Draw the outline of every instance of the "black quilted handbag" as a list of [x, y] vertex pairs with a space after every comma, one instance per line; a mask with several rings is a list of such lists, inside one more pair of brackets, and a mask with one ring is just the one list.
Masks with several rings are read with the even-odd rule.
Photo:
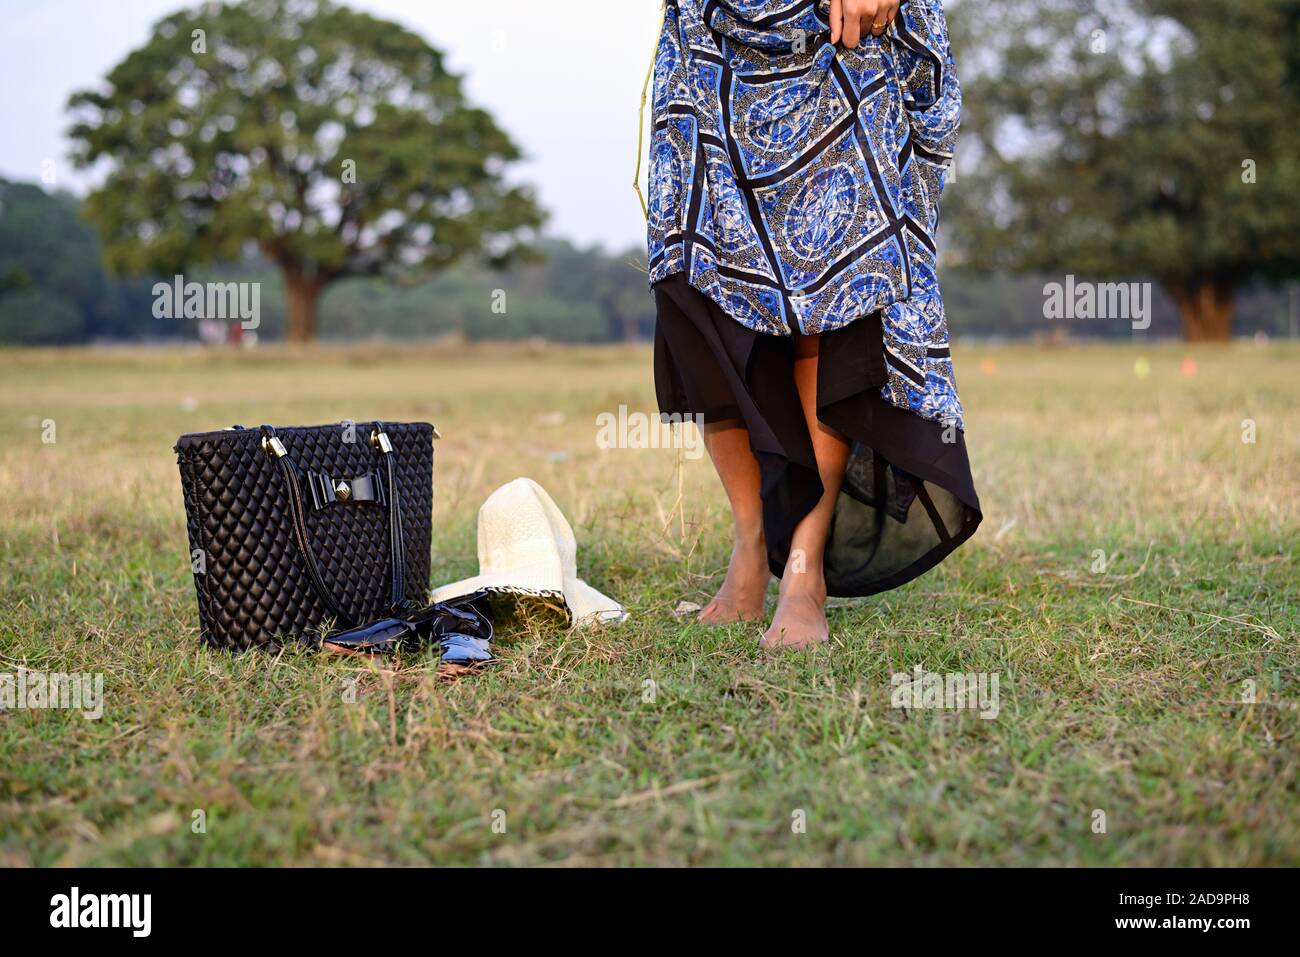
[[176, 444], [203, 640], [210, 646], [237, 649], [255, 646], [275, 648], [291, 640], [317, 646], [324, 626], [354, 627], [428, 601], [434, 427], [427, 423], [345, 423], [320, 426], [223, 430], [182, 435]]

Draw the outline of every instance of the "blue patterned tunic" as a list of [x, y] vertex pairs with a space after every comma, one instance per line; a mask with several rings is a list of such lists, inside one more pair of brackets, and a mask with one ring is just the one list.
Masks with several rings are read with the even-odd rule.
[[940, 0], [905, 0], [893, 27], [878, 39], [867, 34], [855, 51], [835, 47], [829, 42], [829, 0], [669, 0], [656, 56], [649, 186], [648, 273], [651, 285], [679, 271], [741, 325], [771, 335], [829, 332], [881, 309], [888, 378], [883, 397], [932, 421], [963, 425], [949, 354], [947, 326], [936, 275], [938, 202], [955, 144], [961, 101]]

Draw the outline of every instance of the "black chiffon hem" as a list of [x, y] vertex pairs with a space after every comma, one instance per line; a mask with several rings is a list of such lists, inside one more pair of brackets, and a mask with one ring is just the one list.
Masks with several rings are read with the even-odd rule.
[[[887, 376], [878, 313], [819, 336], [817, 399], [818, 420], [851, 441], [850, 456], [826, 548], [824, 566], [828, 594], [841, 597], [866, 596], [901, 586], [936, 566], [974, 534], [982, 518], [962, 432], [895, 407], [880, 395]], [[794, 381], [792, 338], [761, 334], [739, 324], [678, 273], [654, 285], [657, 310], [654, 359], [657, 400], [662, 415], [699, 416], [705, 424], [736, 420], [748, 430], [751, 447], [760, 466], [764, 524], [770, 569], [779, 577], [788, 563], [793, 531], [824, 494], [807, 425]]]

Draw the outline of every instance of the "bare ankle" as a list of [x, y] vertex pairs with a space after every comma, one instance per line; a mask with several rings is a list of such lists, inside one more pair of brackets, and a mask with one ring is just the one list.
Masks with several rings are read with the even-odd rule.
[[734, 548], [742, 552], [765, 551], [765, 541], [762, 527], [760, 523], [757, 527], [744, 527], [737, 525], [734, 531]]
[[787, 568], [786, 574], [782, 577], [780, 585], [780, 592], [782, 596], [800, 597], [809, 597], [823, 602], [827, 595], [827, 589], [824, 577], [820, 570], [815, 572], [811, 569], [799, 571], [793, 571]]

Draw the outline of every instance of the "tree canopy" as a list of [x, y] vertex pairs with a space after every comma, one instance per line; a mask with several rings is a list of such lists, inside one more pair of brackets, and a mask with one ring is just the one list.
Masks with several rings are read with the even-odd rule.
[[544, 218], [529, 189], [507, 182], [508, 169], [521, 153], [487, 112], [467, 104], [459, 77], [448, 71], [438, 50], [402, 26], [323, 0], [248, 0], [242, 3], [209, 3], [171, 15], [157, 24], [147, 42], [107, 73], [104, 89], [79, 92], [72, 97], [74, 158], [82, 167], [104, 166], [105, 180], [88, 198], [85, 211], [101, 232], [108, 266], [120, 273], [175, 273], [202, 264], [235, 259], [253, 242], [283, 273], [289, 315], [288, 338], [301, 341], [314, 336], [318, 296], [329, 283], [349, 276], [426, 275], [473, 253], [501, 263], [520, 251]]

